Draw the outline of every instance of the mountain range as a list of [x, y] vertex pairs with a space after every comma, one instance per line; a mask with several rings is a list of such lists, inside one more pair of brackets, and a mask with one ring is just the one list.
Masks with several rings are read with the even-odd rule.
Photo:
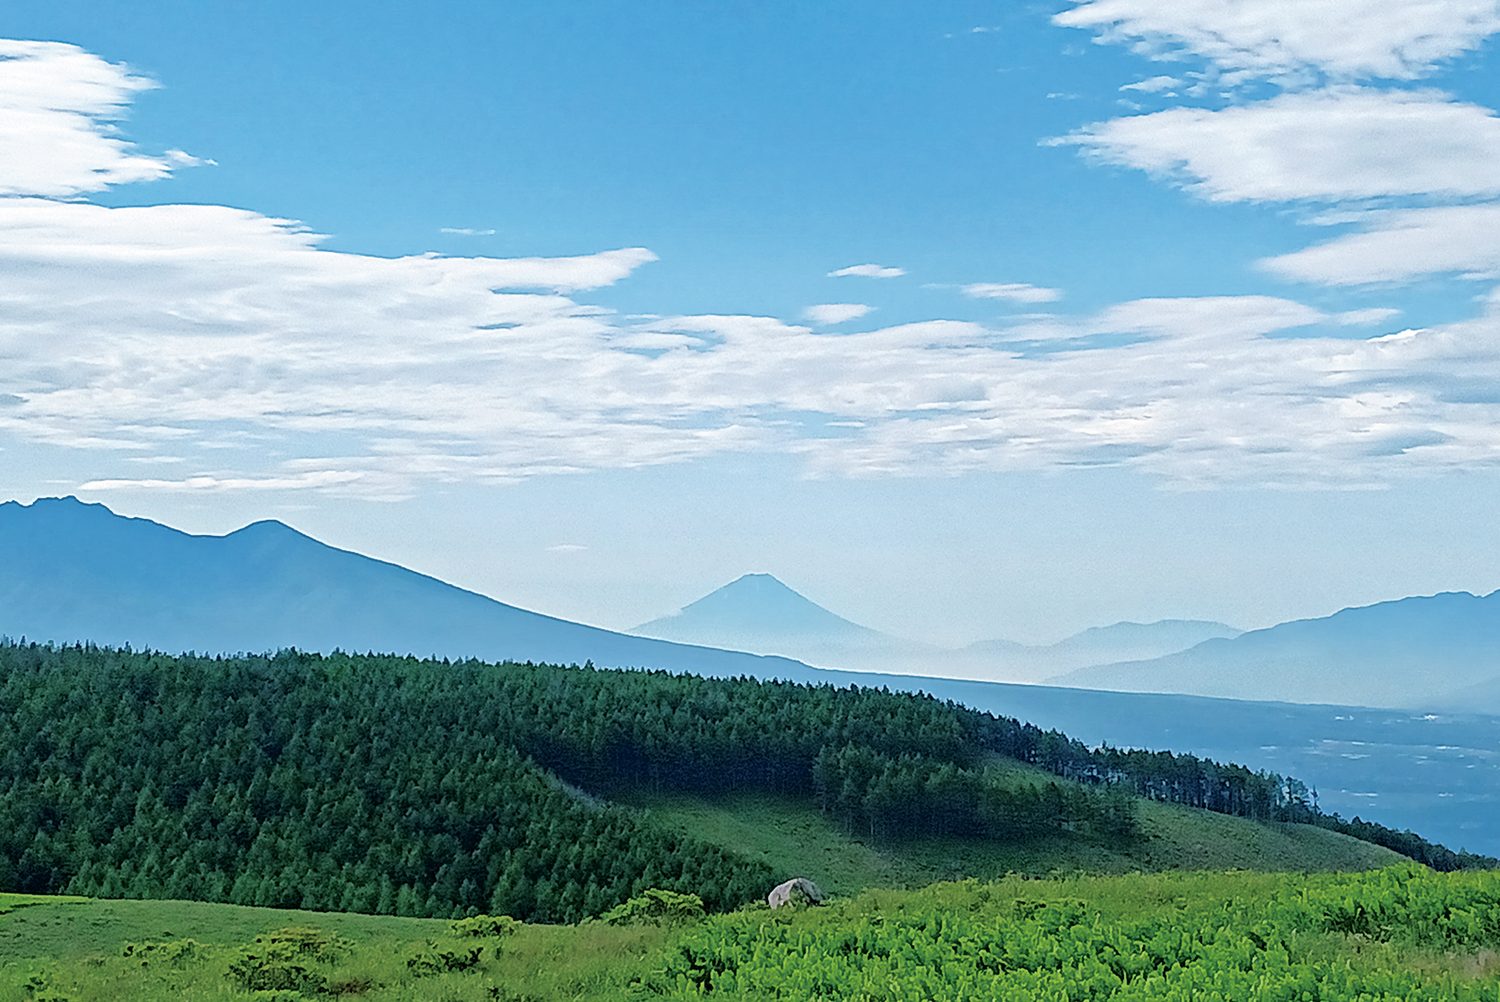
[[718, 675], [746, 674], [790, 678], [806, 677], [807, 667], [790, 661], [629, 636], [520, 609], [389, 563], [330, 547], [277, 521], [260, 521], [223, 536], [192, 535], [145, 519], [119, 517], [104, 506], [66, 498], [0, 504], [0, 634], [44, 641], [86, 641], [176, 652], [262, 652], [291, 646], [312, 651], [378, 651], [440, 657], [651, 667]]
[[630, 633], [678, 642], [785, 656], [815, 665], [888, 673], [914, 673], [998, 681], [1036, 681], [1082, 666], [1159, 656], [1187, 649], [1207, 639], [1237, 636], [1240, 631], [1220, 623], [1178, 620], [1149, 623], [1123, 623], [1091, 628], [1050, 645], [1029, 645], [1006, 640], [983, 641], [961, 648], [949, 649], [883, 633], [844, 618], [824, 608], [768, 573], [747, 574], [666, 616], [635, 626]]
[[1330, 616], [1291, 622], [1229, 638], [1208, 640], [1183, 651], [1151, 659], [1086, 667], [1061, 676], [1055, 682], [1081, 687], [1130, 691], [1183, 693], [1230, 698], [1274, 698], [1296, 702], [1356, 704], [1373, 706], [1500, 711], [1500, 591], [1482, 597], [1462, 592], [1410, 598], [1343, 610]]

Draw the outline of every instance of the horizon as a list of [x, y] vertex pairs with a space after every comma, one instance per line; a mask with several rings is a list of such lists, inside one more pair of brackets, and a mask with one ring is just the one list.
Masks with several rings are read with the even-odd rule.
[[[638, 624], [622, 625], [573, 620], [552, 610], [518, 605], [503, 595], [474, 591], [417, 568], [391, 561], [380, 553], [349, 550], [334, 545], [279, 518], [261, 518], [221, 532], [194, 533], [152, 517], [119, 513], [104, 502], [88, 502], [74, 495], [50, 495], [24, 501], [12, 498], [0, 502], [0, 509], [14, 505], [26, 509], [43, 502], [64, 503], [71, 502], [84, 507], [101, 508], [117, 518], [140, 520], [197, 538], [221, 539], [260, 525], [277, 525], [322, 546], [327, 546], [429, 577], [441, 584], [471, 592], [489, 600], [553, 618], [630, 635], [642, 635], [638, 631], [655, 623], [670, 621], [705, 599], [734, 590], [749, 579], [766, 579], [810, 608], [866, 629], [874, 630], [887, 638], [927, 644], [940, 651], [959, 652], [965, 647], [991, 641], [1023, 643], [1010, 637], [984, 636], [962, 644], [946, 645], [920, 637], [907, 637], [881, 629], [880, 625], [851, 620], [772, 571], [756, 570], [723, 576], [719, 584], [675, 607]], [[1121, 627], [1147, 627], [1180, 624], [1225, 626], [1239, 634], [1252, 633], [1283, 624], [1326, 618], [1341, 612], [1420, 599], [1460, 594], [1482, 600], [1500, 592], [1483, 593], [1457, 589], [1447, 589], [1430, 593], [1392, 596], [1362, 605], [1342, 605], [1330, 611], [1252, 627], [1216, 621], [1170, 616], [1148, 621], [1124, 620], [1096, 623], [1067, 634], [1024, 645], [1045, 649], [1089, 634]]]
[[1403, 596], [1500, 589], [1500, 411], [1495, 212], [1497, 18], [1393, 2], [1394, 17], [1313, 18], [1264, 0], [1235, 19], [1211, 4], [1163, 11], [1143, 0], [1063, 0], [1036, 8], [967, 3], [926, 11], [895, 3], [756, 12], [461, 3], [425, 21], [386, 5], [272, 3], [213, 11], [180, 1], [146, 10], [30, 0], [11, 6], [0, 29], [0, 244], [9, 283], [0, 307], [0, 497], [68, 493], [200, 533], [276, 516], [330, 543], [571, 620], [627, 627], [680, 607], [745, 567], [771, 567], [853, 621], [949, 647], [996, 636], [1034, 644], [1103, 623], [1190, 619], [1256, 628]]

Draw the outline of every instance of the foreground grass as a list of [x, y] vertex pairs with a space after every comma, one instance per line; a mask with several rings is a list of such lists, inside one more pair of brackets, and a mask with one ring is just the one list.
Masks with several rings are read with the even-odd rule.
[[[230, 974], [230, 965], [260, 938], [289, 927], [314, 930], [347, 945], [331, 961], [311, 965], [327, 982], [333, 995], [390, 1002], [413, 1000], [613, 1000], [626, 995], [629, 981], [660, 951], [667, 933], [654, 927], [618, 928], [598, 924], [576, 927], [534, 925], [497, 941], [455, 937], [448, 921], [269, 909], [175, 901], [113, 901], [0, 895], [0, 1001], [40, 999], [76, 1002], [115, 1002], [119, 1000], [287, 1000], [319, 997], [319, 993], [259, 993], [244, 991]], [[484, 947], [481, 962], [467, 971], [419, 974], [407, 966], [410, 958], [447, 952], [463, 953], [476, 946]], [[151, 944], [183, 944], [195, 944], [174, 957], [150, 949]]]
[[[1140, 837], [1114, 845], [1063, 832], [1021, 840], [967, 839], [868, 840], [846, 830], [819, 812], [807, 798], [742, 793], [713, 799], [670, 793], [656, 794], [633, 791], [621, 800], [648, 812], [650, 819], [769, 863], [777, 873], [808, 876], [830, 891], [845, 895], [876, 887], [913, 888], [966, 877], [995, 878], [1011, 873], [1039, 876], [1062, 872], [1123, 873], [1137, 871], [1242, 869], [1281, 872], [1351, 871], [1381, 868], [1404, 863], [1404, 858], [1389, 850], [1314, 826], [1258, 822], [1170, 804], [1136, 800]], [[989, 769], [1014, 784], [1056, 782], [1056, 778], [1019, 763], [995, 763]]]
[[[680, 927], [526, 926], [496, 938], [463, 938], [445, 921], [271, 910], [195, 903], [0, 897], [0, 999], [88, 1002], [161, 999], [290, 1002], [297, 999], [452, 1000], [787, 999], [835, 1002], [1005, 1000], [1318, 1000], [1322, 1002], [1497, 1002], [1500, 994], [1500, 873], [1437, 874], [1408, 867], [1365, 874], [1163, 873], [945, 883], [915, 891], [876, 890], [803, 912], [744, 911]], [[296, 942], [322, 944], [305, 964], [318, 989], [251, 992], [233, 972], [287, 926]], [[442, 957], [466, 969], [444, 971]]]

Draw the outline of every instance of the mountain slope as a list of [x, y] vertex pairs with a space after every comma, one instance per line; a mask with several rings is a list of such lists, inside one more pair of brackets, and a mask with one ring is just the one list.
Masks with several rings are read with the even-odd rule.
[[[1175, 692], [1241, 699], [1275, 698], [1300, 702], [1400, 707], [1441, 706], [1465, 690], [1486, 699], [1500, 680], [1500, 596], [1499, 592], [1483, 597], [1460, 592], [1404, 599], [1342, 611], [1324, 618], [1291, 622], [1228, 639], [1210, 640], [1182, 652], [1155, 659], [1091, 667], [1071, 672], [1056, 681], [1075, 686], [1132, 691]], [[1497, 712], [1500, 706], [1467, 704], [1470, 710]]]
[[175, 651], [234, 652], [296, 647], [309, 651], [371, 650], [455, 658], [475, 657], [690, 670], [707, 674], [752, 674], [806, 678], [807, 668], [792, 662], [633, 637], [516, 608], [389, 563], [330, 547], [277, 522], [264, 520], [224, 536], [193, 536], [148, 520], [121, 517], [103, 507], [68, 498], [0, 506], [0, 635], [64, 642], [83, 640]]
[[823, 608], [767, 573], [754, 573], [745, 575], [682, 608], [679, 612], [636, 626], [631, 633], [667, 640], [767, 654], [778, 654], [817, 664], [862, 668], [879, 661], [883, 664], [937, 653], [936, 649], [893, 637], [852, 622]]

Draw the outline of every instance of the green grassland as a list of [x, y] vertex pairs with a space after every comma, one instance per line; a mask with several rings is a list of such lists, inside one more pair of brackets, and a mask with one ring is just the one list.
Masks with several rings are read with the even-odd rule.
[[[1010, 1000], [1319, 1000], [1323, 1002], [1495, 1002], [1500, 993], [1500, 873], [1439, 874], [1409, 866], [1362, 874], [1166, 873], [963, 881], [913, 891], [882, 889], [834, 900], [828, 907], [777, 912], [754, 908], [676, 926], [526, 925], [498, 938], [461, 937], [449, 922], [164, 901], [116, 901], [0, 895], [0, 999], [99, 1002], [118, 1000], [420, 1000], [819, 999], [831, 1002]], [[313, 978], [300, 989], [250, 991], [235, 973], [285, 928], [300, 929], [281, 938], [304, 947], [299, 963]], [[444, 971], [443, 957], [465, 968]]]
[[[704, 842], [727, 846], [770, 865], [778, 873], [807, 875], [833, 893], [850, 894], [873, 887], [913, 888], [944, 880], [1000, 877], [1009, 873], [1043, 875], [1061, 872], [1120, 873], [1135, 871], [1244, 869], [1293, 872], [1365, 870], [1396, 865], [1403, 858], [1387, 849], [1311, 825], [1260, 822], [1144, 799], [1133, 799], [1140, 834], [1123, 842], [1058, 831], [1021, 839], [933, 838], [874, 840], [859, 837], [822, 813], [805, 797], [764, 794], [735, 794], [714, 798], [636, 790], [622, 795], [626, 803], [645, 810], [649, 821], [672, 826]], [[1060, 782], [1057, 778], [1020, 763], [996, 761], [986, 769], [1011, 784]]]
[[[658, 927], [568, 926], [528, 925], [502, 940], [472, 940], [454, 935], [450, 921], [259, 908], [177, 901], [130, 901], [0, 895], [0, 1000], [50, 1000], [76, 1002], [117, 1002], [121, 1000], [277, 1000], [338, 997], [390, 1000], [482, 1000], [621, 999], [629, 983], [661, 950], [668, 933]], [[230, 973], [231, 965], [261, 939], [286, 929], [314, 930], [335, 948], [308, 967], [325, 985], [324, 991], [248, 991]], [[481, 963], [466, 971], [426, 973], [408, 967], [409, 959], [449, 952], [463, 954], [477, 945], [483, 948]], [[176, 950], [152, 948], [177, 943]]]

